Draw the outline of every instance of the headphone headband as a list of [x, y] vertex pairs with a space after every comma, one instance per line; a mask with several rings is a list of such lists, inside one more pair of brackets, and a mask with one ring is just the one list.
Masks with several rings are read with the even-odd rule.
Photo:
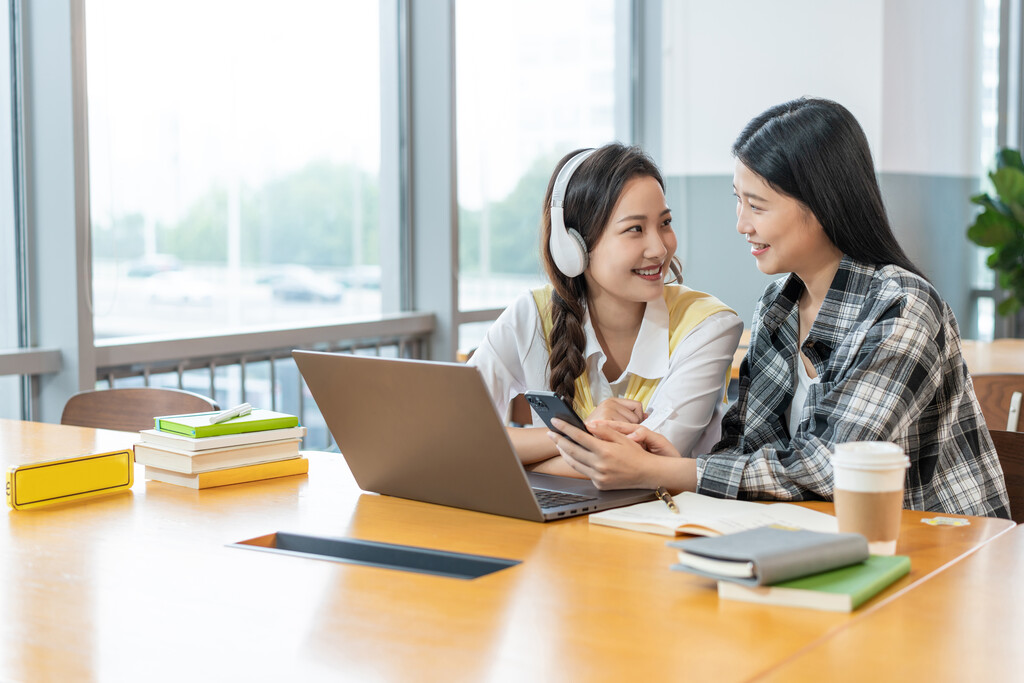
[[553, 186], [551, 200], [551, 207], [561, 207], [563, 204], [568, 184], [572, 176], [580, 165], [590, 156], [598, 150], [595, 149], [588, 149], [579, 153], [566, 162], [560, 170]]
[[557, 268], [568, 277], [576, 277], [582, 274], [587, 267], [588, 255], [585, 241], [578, 231], [564, 225], [563, 204], [568, 184], [575, 171], [597, 149], [589, 149], [576, 154], [563, 165], [558, 174], [552, 188], [550, 211], [551, 228], [549, 246], [551, 256]]

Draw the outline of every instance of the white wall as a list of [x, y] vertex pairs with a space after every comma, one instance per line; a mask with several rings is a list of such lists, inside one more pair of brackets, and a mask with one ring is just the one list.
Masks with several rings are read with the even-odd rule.
[[884, 69], [882, 86], [884, 110], [881, 149], [874, 148], [876, 161], [882, 171], [937, 176], [979, 176], [982, 172], [980, 141], [982, 99], [980, 22], [983, 3], [979, 0], [887, 0], [884, 4]]
[[664, 4], [663, 150], [653, 150], [668, 175], [715, 175], [732, 173], [731, 144], [748, 120], [768, 107], [799, 96], [820, 96], [837, 100], [851, 110], [863, 126], [880, 172], [974, 176], [980, 173], [978, 135], [981, 103], [979, 21], [984, 0], [749, 0], [675, 0]]
[[874, 150], [881, 140], [883, 29], [883, 0], [772, 0], [728, 0], [714, 3], [706, 0], [675, 0], [665, 3], [664, 41], [663, 148], [659, 158], [667, 175], [732, 174], [731, 144], [746, 123], [767, 107], [801, 96], [817, 96], [835, 99], [849, 108], [861, 123]]

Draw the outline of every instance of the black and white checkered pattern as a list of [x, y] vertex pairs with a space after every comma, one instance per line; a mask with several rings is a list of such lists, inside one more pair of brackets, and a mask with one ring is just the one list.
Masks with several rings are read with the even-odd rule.
[[910, 457], [904, 502], [905, 508], [968, 515], [1009, 517], [1009, 506], [1002, 472], [963, 358], [958, 326], [952, 311], [927, 281], [897, 266], [866, 266], [845, 256], [802, 348], [821, 380], [810, 387], [796, 433], [790, 436], [785, 413], [793, 397], [798, 325], [797, 302], [804, 284], [793, 274], [769, 284], [755, 311], [749, 350], [740, 368], [739, 397], [723, 419], [723, 437], [711, 454], [698, 457], [698, 492], [719, 497], [750, 499], [808, 500], [833, 498], [833, 480], [830, 459], [834, 444], [848, 441], [877, 440], [897, 442]]

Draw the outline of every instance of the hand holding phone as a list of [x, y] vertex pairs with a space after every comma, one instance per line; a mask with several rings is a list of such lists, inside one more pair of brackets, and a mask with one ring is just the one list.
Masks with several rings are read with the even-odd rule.
[[543, 421], [548, 428], [563, 436], [570, 438], [551, 424], [552, 418], [557, 418], [589, 434], [590, 433], [582, 419], [577, 415], [573, 409], [564, 399], [553, 392], [547, 391], [535, 391], [531, 390], [524, 393], [528, 403]]

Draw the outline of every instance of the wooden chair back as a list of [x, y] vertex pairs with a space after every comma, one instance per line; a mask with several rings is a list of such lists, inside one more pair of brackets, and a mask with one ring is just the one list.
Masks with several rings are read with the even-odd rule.
[[1011, 518], [1019, 524], [1024, 524], [1024, 432], [1009, 432], [998, 430], [990, 430], [1003, 472], [1010, 503]]
[[137, 431], [154, 428], [154, 416], [203, 412], [220, 410], [217, 402], [204, 396], [183, 390], [151, 387], [137, 388], [118, 388], [79, 392], [66, 402], [61, 419], [61, 424], [124, 431]]
[[[517, 425], [524, 426], [530, 426], [532, 423], [532, 414], [531, 409], [523, 394], [519, 394], [512, 399], [511, 403], [509, 421]], [[476, 346], [468, 350], [458, 350], [456, 359], [460, 362], [467, 362], [472, 356], [476, 349]]]
[[988, 426], [990, 430], [1006, 430], [1011, 397], [1013, 393], [1019, 391], [1024, 392], [1024, 374], [1014, 373], [1001, 373], [999, 374], [982, 374], [972, 375], [972, 380], [977, 397]]
[[521, 426], [532, 426], [532, 414], [530, 406], [523, 394], [519, 394], [511, 401], [510, 421]]

